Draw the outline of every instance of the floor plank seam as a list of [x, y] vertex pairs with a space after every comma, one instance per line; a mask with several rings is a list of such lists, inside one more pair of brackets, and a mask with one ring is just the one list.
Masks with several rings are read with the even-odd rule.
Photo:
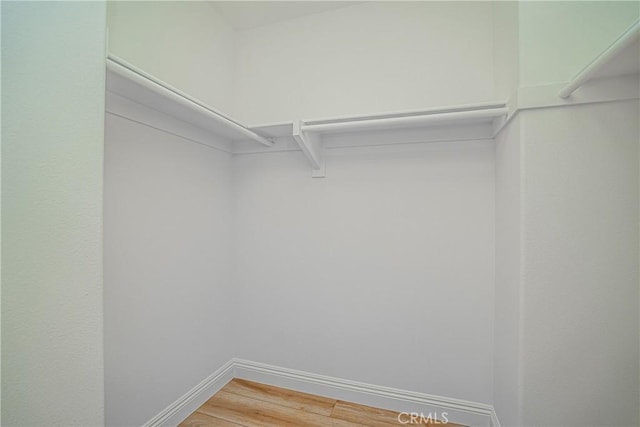
[[251, 427], [251, 426], [243, 424], [239, 424], [235, 422], [233, 422], [217, 417], [201, 411], [198, 409], [193, 413], [197, 413], [214, 419], [219, 421], [228, 423], [241, 427]]
[[[332, 400], [331, 411], [328, 415], [314, 411], [311, 409], [298, 408], [287, 405], [282, 404], [256, 396], [249, 396], [245, 394], [238, 393], [234, 391], [227, 390], [226, 385], [220, 390], [222, 391], [246, 398], [255, 400], [279, 406], [283, 408], [312, 413], [321, 416], [328, 417], [330, 418], [336, 405], [338, 401], [334, 399], [328, 398], [326, 399]], [[233, 378], [228, 384], [232, 382], [237, 378]], [[307, 394], [306, 392], [302, 394]]]
[[338, 402], [337, 399], [332, 406], [331, 409], [331, 413], [330, 411], [329, 417], [333, 418], [334, 412], [335, 412], [335, 408]]
[[[287, 409], [296, 410], [300, 410], [302, 409], [295, 408], [290, 406], [284, 405], [268, 400], [257, 398], [258, 397], [249, 396], [231, 391], [225, 390], [226, 393], [233, 394], [237, 396], [266, 403], [276, 405], [283, 408]], [[317, 415], [321, 415], [322, 416], [324, 414], [320, 414], [316, 413]], [[313, 412], [309, 411], [309, 412], [314, 413], [316, 412]]]

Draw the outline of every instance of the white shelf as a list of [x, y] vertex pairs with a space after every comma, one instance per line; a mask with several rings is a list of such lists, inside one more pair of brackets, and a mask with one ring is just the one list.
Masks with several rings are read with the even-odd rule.
[[235, 120], [211, 107], [152, 76], [121, 59], [113, 55], [109, 55], [107, 59], [107, 74], [106, 85], [107, 91], [127, 99], [201, 128], [227, 139], [243, 139], [257, 142], [267, 147], [273, 145], [273, 142], [249, 129]]
[[507, 114], [507, 109], [505, 103], [486, 103], [480, 104], [423, 110], [416, 110], [409, 112], [388, 113], [365, 116], [312, 120], [302, 120], [301, 131], [323, 134], [334, 133], [355, 132], [428, 126], [446, 124], [487, 123]]
[[[324, 118], [299, 120], [248, 127], [215, 109], [169, 85], [113, 55], [107, 57], [107, 91], [110, 104], [128, 112], [136, 111], [136, 118], [147, 125], [171, 132], [167, 127], [180, 129], [179, 133], [185, 133], [184, 126], [194, 126], [195, 131], [189, 132], [192, 140], [204, 141], [203, 131], [222, 137], [226, 145], [217, 148], [236, 154], [255, 152], [302, 150], [309, 161], [315, 178], [324, 176], [324, 150], [342, 147], [406, 144], [442, 141], [478, 140], [492, 138], [496, 120], [501, 122], [508, 112], [505, 102], [492, 102], [437, 108]], [[141, 108], [151, 112], [146, 114], [140, 112]], [[208, 145], [216, 146], [210, 142], [202, 142]], [[155, 115], [165, 118], [149, 118]]]
[[268, 135], [276, 140], [275, 146], [269, 149], [251, 147], [241, 141], [235, 141], [234, 152], [239, 154], [272, 151], [302, 150], [310, 164], [315, 177], [323, 176], [323, 150], [328, 149], [363, 146], [393, 145], [434, 142], [489, 139], [493, 138], [496, 121], [502, 121], [509, 112], [505, 102], [488, 102], [483, 103], [426, 109], [313, 119], [298, 120], [293, 122], [276, 123], [249, 127], [257, 132]]
[[626, 29], [616, 40], [581, 70], [567, 85], [562, 88], [558, 94], [562, 98], [567, 98], [580, 87], [592, 79], [596, 79], [609, 78], [640, 73], [640, 20], [636, 20], [633, 24]]

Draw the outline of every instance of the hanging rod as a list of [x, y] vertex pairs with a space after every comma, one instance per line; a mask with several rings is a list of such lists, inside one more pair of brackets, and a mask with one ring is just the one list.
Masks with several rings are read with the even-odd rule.
[[616, 56], [623, 50], [631, 45], [640, 39], [640, 18], [627, 28], [623, 34], [619, 37], [606, 49], [584, 68], [564, 87], [559, 91], [558, 96], [561, 98], [567, 98], [577, 89], [596, 75], [610, 60]]
[[339, 122], [349, 122], [359, 120], [370, 120], [377, 119], [424, 115], [454, 112], [471, 111], [486, 109], [505, 107], [507, 103], [498, 101], [489, 102], [457, 105], [453, 106], [416, 109], [369, 114], [360, 114], [347, 116], [327, 117], [320, 119], [302, 119], [305, 124], [310, 125]]
[[273, 142], [256, 133], [239, 123], [192, 97], [156, 78], [152, 76], [112, 54], [109, 54], [106, 61], [108, 70], [141, 86], [151, 91], [161, 95], [185, 107], [203, 114], [221, 126], [232, 129], [247, 138], [260, 143], [271, 148]]
[[504, 104], [493, 104], [490, 106], [481, 106], [475, 110], [470, 107], [464, 109], [434, 110], [431, 112], [421, 112], [423, 114], [394, 116], [388, 115], [381, 118], [376, 118], [368, 119], [365, 117], [359, 117], [354, 120], [344, 120], [332, 122], [305, 123], [301, 126], [301, 130], [307, 132], [325, 132], [346, 131], [369, 130], [393, 127], [426, 125], [430, 124], [457, 121], [461, 121], [496, 118], [507, 115], [508, 110]]

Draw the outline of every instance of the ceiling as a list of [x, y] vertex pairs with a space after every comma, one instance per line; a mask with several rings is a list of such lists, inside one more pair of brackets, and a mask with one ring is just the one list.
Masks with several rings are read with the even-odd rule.
[[360, 2], [350, 1], [209, 1], [235, 29], [242, 30], [253, 28], [278, 22], [302, 16], [353, 5], [357, 4]]

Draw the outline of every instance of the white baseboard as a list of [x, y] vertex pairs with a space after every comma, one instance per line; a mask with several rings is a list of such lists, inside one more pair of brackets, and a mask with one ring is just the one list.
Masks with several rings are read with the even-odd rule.
[[234, 376], [240, 378], [318, 395], [401, 412], [415, 412], [422, 413], [426, 417], [430, 413], [434, 417], [446, 411], [449, 421], [472, 426], [490, 426], [492, 409], [491, 405], [484, 404], [408, 391], [358, 382], [279, 367], [234, 358]]
[[142, 426], [145, 427], [176, 426], [203, 404], [230, 381], [234, 376], [234, 360], [232, 359], [162, 411]]
[[469, 426], [500, 427], [495, 411], [491, 405], [403, 390], [353, 381], [238, 359], [232, 359], [223, 366], [152, 419], [142, 427], [175, 426], [205, 402], [233, 378], [239, 378], [360, 404], [402, 412], [417, 413], [442, 419], [442, 414], [446, 413], [448, 421]]

